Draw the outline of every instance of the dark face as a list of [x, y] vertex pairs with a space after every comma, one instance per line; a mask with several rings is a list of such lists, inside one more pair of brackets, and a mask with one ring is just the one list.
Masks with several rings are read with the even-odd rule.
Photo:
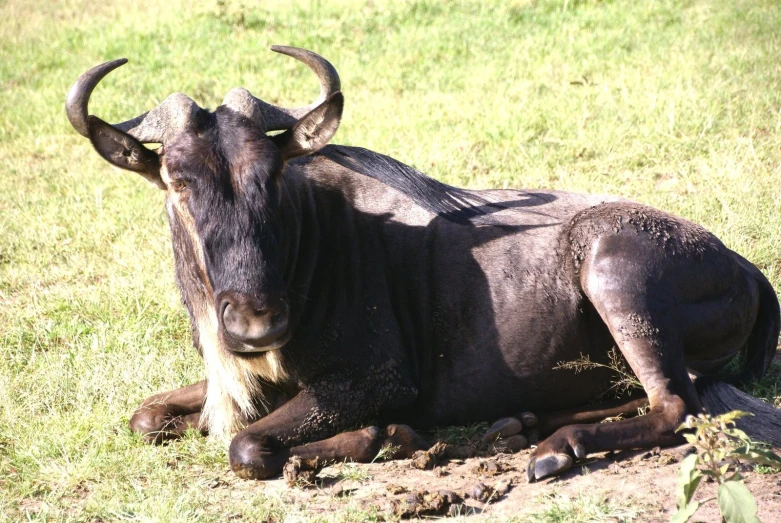
[[[345, 99], [338, 90], [280, 134], [267, 138], [263, 113], [251, 113], [252, 119], [226, 105], [209, 114], [183, 95], [173, 95], [143, 118], [143, 126], [131, 127], [129, 133], [88, 114], [85, 103], [78, 104], [91, 89], [77, 83], [75, 119], [100, 155], [115, 166], [136, 172], [167, 192], [166, 204], [171, 228], [178, 284], [192, 321], [194, 340], [204, 356], [220, 358], [223, 352], [214, 350], [223, 347], [235, 353], [256, 353], [281, 348], [290, 338], [289, 320], [290, 314], [283, 275], [287, 242], [280, 219], [283, 209], [280, 202], [282, 168], [286, 160], [316, 152], [326, 145], [338, 128]], [[160, 154], [143, 146], [142, 140], [165, 144]], [[121, 126], [136, 125], [136, 119]]]
[[[205, 314], [216, 319], [219, 326], [217, 334], [225, 347], [235, 352], [257, 352], [280, 348], [289, 338], [288, 325], [289, 311], [283, 279], [282, 240], [279, 220], [280, 182], [283, 160], [277, 145], [247, 119], [221, 106], [215, 113], [203, 113], [192, 130], [184, 132], [166, 146], [161, 159], [161, 177], [167, 188], [167, 205], [177, 263], [178, 278], [193, 317]], [[183, 257], [190, 266], [181, 267], [178, 259]]]

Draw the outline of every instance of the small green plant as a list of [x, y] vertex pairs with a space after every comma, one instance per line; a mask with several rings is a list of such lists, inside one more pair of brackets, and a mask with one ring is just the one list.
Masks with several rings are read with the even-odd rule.
[[337, 478], [341, 481], [351, 480], [350, 481], [362, 482], [370, 480], [372, 478], [367, 469], [353, 462], [345, 462], [337, 465], [336, 479]]
[[697, 452], [688, 456], [683, 460], [679, 474], [679, 480], [677, 496], [677, 510], [671, 521], [675, 523], [683, 523], [689, 521], [701, 505], [715, 499], [710, 498], [701, 502], [695, 501], [692, 498], [703, 477], [708, 477], [719, 484], [716, 499], [724, 520], [728, 522], [758, 522], [756, 501], [744, 483], [738, 469], [739, 462], [747, 462], [764, 467], [781, 468], [781, 459], [770, 450], [760, 447], [743, 432], [735, 426], [735, 420], [752, 414], [741, 411], [733, 411], [717, 416], [702, 414], [696, 417], [690, 417], [678, 430], [692, 430], [695, 432], [683, 434], [687, 441], [696, 447]]
[[588, 355], [581, 354], [579, 358], [572, 361], [560, 362], [553, 368], [557, 370], [560, 369], [573, 370], [576, 374], [588, 369], [602, 368], [612, 370], [616, 375], [615, 379], [611, 382], [611, 386], [601, 396], [605, 396], [612, 392], [616, 398], [621, 397], [633, 389], [642, 389], [642, 385], [627, 364], [625, 360], [614, 346], [608, 353], [609, 363], [606, 364], [592, 361]]
[[394, 454], [400, 450], [400, 446], [386, 445], [379, 450], [378, 454], [374, 457], [370, 463], [371, 464], [377, 461], [382, 461], [393, 458]]
[[[350, 462], [346, 461], [338, 465], [338, 470], [336, 477], [341, 480], [366, 481], [373, 479], [366, 467], [362, 467], [353, 462]], [[383, 461], [388, 459], [392, 459], [393, 455], [399, 450], [399, 446], [386, 445], [381, 448], [376, 456], [369, 462], [369, 466], [377, 461]]]

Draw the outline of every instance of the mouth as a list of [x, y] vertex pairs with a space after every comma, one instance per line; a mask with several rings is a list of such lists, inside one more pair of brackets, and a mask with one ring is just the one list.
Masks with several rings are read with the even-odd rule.
[[269, 344], [259, 344], [256, 342], [250, 342], [246, 341], [233, 344], [229, 347], [232, 352], [243, 354], [249, 354], [258, 353], [281, 349], [292, 337], [292, 332], [286, 331]]

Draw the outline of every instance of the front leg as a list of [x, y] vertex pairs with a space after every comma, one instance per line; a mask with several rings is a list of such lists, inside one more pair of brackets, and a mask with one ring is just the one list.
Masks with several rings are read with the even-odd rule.
[[276, 411], [247, 427], [235, 436], [230, 445], [229, 456], [231, 467], [237, 476], [246, 479], [265, 479], [279, 474], [290, 455], [291, 447], [327, 438], [340, 432], [359, 419], [347, 412], [343, 413], [337, 401], [328, 401], [327, 396], [316, 394], [308, 390], [304, 390]]
[[134, 413], [130, 420], [130, 429], [142, 435], [145, 442], [158, 444], [167, 440], [178, 439], [190, 428], [200, 430], [202, 434], [206, 434], [206, 429], [200, 427], [201, 410], [206, 396], [206, 381], [201, 381], [194, 384], [170, 391], [154, 395], [146, 399]]
[[[265, 479], [279, 474], [287, 460], [293, 454], [307, 456], [317, 454], [324, 458], [345, 457], [365, 457], [376, 445], [387, 439], [390, 444], [398, 445], [399, 438], [408, 431], [401, 428], [395, 436], [389, 432], [375, 434], [367, 429], [345, 434], [319, 445], [306, 445], [329, 438], [350, 428], [361, 425], [385, 408], [395, 408], [415, 398], [416, 390], [389, 379], [381, 381], [366, 379], [357, 384], [349, 381], [326, 381], [305, 389], [280, 408], [241, 431], [231, 442], [229, 456], [232, 469], [240, 477], [247, 479]], [[410, 436], [416, 445], [420, 440]]]

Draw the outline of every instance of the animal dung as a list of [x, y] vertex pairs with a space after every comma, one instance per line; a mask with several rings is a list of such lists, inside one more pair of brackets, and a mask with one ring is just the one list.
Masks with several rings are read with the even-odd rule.
[[303, 459], [297, 456], [292, 456], [283, 467], [283, 477], [286, 483], [290, 487], [310, 485], [314, 483], [317, 475], [325, 465], [324, 461], [318, 458], [312, 459]]
[[510, 470], [508, 467], [494, 460], [490, 460], [486, 461], [482, 461], [472, 469], [472, 473], [477, 475], [490, 476], [495, 476]]
[[422, 470], [430, 470], [434, 468], [441, 459], [446, 459], [450, 446], [442, 442], [436, 442], [429, 450], [423, 451], [418, 451], [414, 453], [410, 464], [414, 468]]
[[458, 494], [444, 489], [437, 492], [430, 492], [422, 490], [411, 493], [399, 499], [395, 499], [391, 501], [391, 510], [394, 515], [402, 519], [407, 519], [425, 516], [437, 516], [450, 515], [451, 509], [456, 508], [464, 501]]

